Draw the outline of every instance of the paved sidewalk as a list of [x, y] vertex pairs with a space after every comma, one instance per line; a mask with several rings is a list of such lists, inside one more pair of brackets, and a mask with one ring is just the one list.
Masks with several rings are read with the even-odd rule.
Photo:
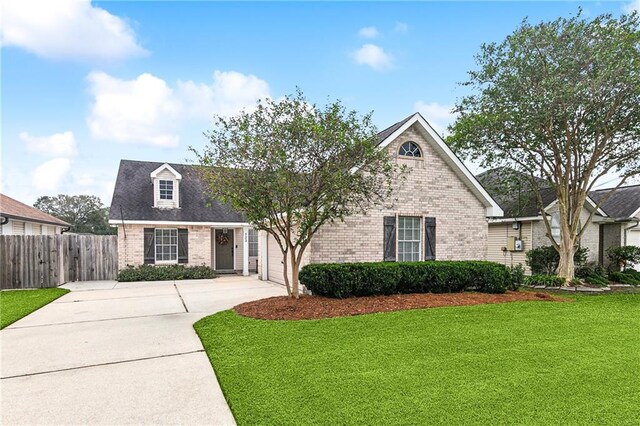
[[199, 318], [246, 301], [286, 294], [284, 288], [252, 277], [231, 276], [208, 280], [132, 283], [117, 283], [112, 281], [71, 283], [63, 286], [73, 291], [41, 309], [0, 331], [1, 358], [0, 371], [1, 424], [160, 424], [227, 425], [235, 423], [204, 350], [192, 326]]

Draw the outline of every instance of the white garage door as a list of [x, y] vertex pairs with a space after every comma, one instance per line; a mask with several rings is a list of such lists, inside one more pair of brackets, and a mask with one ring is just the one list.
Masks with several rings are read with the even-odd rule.
[[273, 236], [269, 235], [268, 238], [267, 252], [268, 256], [268, 280], [284, 285], [284, 270], [282, 262], [282, 253], [278, 244]]

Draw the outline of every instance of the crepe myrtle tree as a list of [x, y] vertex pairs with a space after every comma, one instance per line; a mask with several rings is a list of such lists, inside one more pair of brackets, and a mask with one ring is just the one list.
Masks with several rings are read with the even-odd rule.
[[243, 112], [233, 117], [216, 116], [214, 129], [206, 133], [210, 142], [200, 151], [192, 149], [200, 165], [199, 169], [211, 196], [224, 202], [245, 214], [249, 223], [272, 236], [280, 248], [284, 267], [284, 279], [289, 296], [299, 298], [299, 270], [303, 255], [317, 231], [328, 222], [341, 221], [347, 216], [366, 210], [388, 199], [391, 194], [393, 177], [401, 172], [385, 151], [377, 148], [377, 131], [371, 120], [371, 113], [362, 116], [354, 111], [347, 111], [339, 100], [323, 106], [311, 104], [298, 89], [294, 94], [276, 101], [269, 99], [260, 101], [252, 112]]
[[[457, 120], [450, 128], [449, 145], [461, 156], [478, 161], [485, 167], [506, 166], [527, 174], [541, 212], [543, 208], [540, 187], [552, 188], [558, 201], [560, 224], [560, 240], [552, 239], [550, 220], [546, 214], [541, 214], [550, 242], [561, 255], [557, 273], [569, 282], [574, 276], [573, 256], [580, 238], [593, 218], [594, 208], [584, 223], [579, 220], [590, 190], [613, 174], [620, 177], [617, 187], [640, 173], [640, 43], [639, 18], [636, 13], [615, 18], [610, 15], [601, 15], [592, 20], [583, 19], [579, 10], [576, 16], [532, 25], [526, 20], [502, 42], [482, 45], [476, 57], [477, 69], [469, 72], [469, 80], [462, 84], [471, 90], [456, 103]], [[597, 207], [609, 198], [603, 196]]]

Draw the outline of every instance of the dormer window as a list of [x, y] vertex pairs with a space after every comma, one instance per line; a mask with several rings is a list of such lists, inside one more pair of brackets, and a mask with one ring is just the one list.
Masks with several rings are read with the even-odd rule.
[[161, 200], [173, 200], [174, 184], [173, 180], [159, 180], [159, 195]]
[[166, 209], [173, 209], [180, 208], [180, 188], [182, 176], [179, 172], [170, 165], [165, 163], [153, 171], [150, 175], [153, 187], [153, 205], [155, 208]]

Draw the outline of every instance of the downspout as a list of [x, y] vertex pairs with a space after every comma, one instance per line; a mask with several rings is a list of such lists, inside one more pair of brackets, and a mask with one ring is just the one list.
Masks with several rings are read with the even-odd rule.
[[61, 231], [61, 235], [65, 233], [66, 232], [67, 232], [72, 228], [70, 227], [63, 227]]
[[8, 223], [9, 219], [8, 217], [3, 217], [1, 223], [0, 221], [0, 225], [4, 225]]

